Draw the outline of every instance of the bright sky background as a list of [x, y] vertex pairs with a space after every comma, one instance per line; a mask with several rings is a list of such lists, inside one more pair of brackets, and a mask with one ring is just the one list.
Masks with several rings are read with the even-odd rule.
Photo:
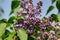
[[[4, 18], [8, 19], [9, 18], [9, 14], [11, 10], [11, 0], [4, 0], [3, 2], [0, 0], [0, 6], [4, 9], [4, 13], [2, 18]], [[43, 3], [42, 10], [42, 14], [41, 12], [42, 16], [45, 16], [45, 12], [46, 13], [49, 6], [52, 5], [51, 2], [51, 0], [41, 0]], [[57, 14], [58, 12], [56, 7], [55, 7], [55, 3], [53, 4], [55, 8], [55, 9], [51, 12], [48, 14], [48, 16], [52, 14], [53, 13]], [[35, 6], [36, 4], [39, 0], [33, 0], [34, 4]]]

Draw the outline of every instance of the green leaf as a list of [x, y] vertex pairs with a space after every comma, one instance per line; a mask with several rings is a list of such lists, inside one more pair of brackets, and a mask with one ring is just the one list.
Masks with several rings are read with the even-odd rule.
[[56, 0], [51, 0], [52, 1], [52, 5]]
[[0, 21], [4, 23], [7, 23], [7, 19], [3, 18], [5, 19], [1, 19]]
[[16, 0], [17, 1], [12, 1], [11, 7], [12, 11], [11, 10], [10, 16], [14, 11], [14, 9], [18, 7], [20, 3], [20, 1]]
[[58, 22], [59, 20], [58, 19], [58, 15], [56, 14], [52, 14], [51, 17], [52, 17], [52, 21]]
[[6, 23], [1, 23], [0, 26], [0, 37], [3, 35], [6, 29]]
[[17, 14], [18, 8], [15, 8], [14, 11], [14, 12], [17, 16], [16, 12]]
[[12, 9], [9, 15], [12, 15], [14, 11]]
[[12, 34], [8, 34], [10, 35], [5, 39], [3, 40], [13, 40], [14, 33], [10, 33]]
[[60, 15], [58, 15], [58, 20], [60, 23]]
[[4, 23], [4, 22], [0, 20], [0, 23]]
[[[13, 27], [12, 30], [10, 27], [11, 30], [13, 31], [11, 33], [8, 29], [8, 31], [5, 36], [6, 38], [3, 40], [14, 40], [14, 37], [16, 33], [14, 29], [13, 29], [14, 27], [13, 26], [13, 25], [12, 23], [11, 27]], [[8, 37], [6, 37], [7, 34]]]
[[56, 5], [57, 8], [60, 12], [60, 0], [57, 0]]
[[[8, 30], [5, 31], [5, 34], [3, 35], [2, 37], [4, 40], [13, 40], [13, 37], [15, 36], [16, 33], [14, 29], [13, 24], [12, 25], [10, 25], [12, 27], [12, 29], [10, 28], [12, 30], [12, 32]], [[4, 35], [5, 35], [5, 36]]]
[[35, 31], [36, 33], [39, 29], [39, 27], [37, 26], [35, 26]]
[[47, 11], [46, 15], [54, 9], [54, 6], [50, 6]]
[[60, 32], [58, 31], [57, 30], [56, 34], [60, 35]]
[[[15, 36], [16, 33], [13, 26], [13, 24], [12, 25], [10, 25], [12, 27], [12, 29], [10, 28], [10, 30], [7, 29], [4, 34], [2, 35], [2, 38], [3, 40], [13, 40], [13, 37]], [[10, 31], [11, 30], [11, 31]]]
[[20, 1], [12, 1], [12, 2], [11, 6], [12, 10], [18, 7], [20, 3]]
[[52, 31], [53, 29], [56, 33], [58, 29], [56, 27], [52, 27]]
[[0, 38], [0, 40], [2, 40], [2, 38]]
[[9, 25], [11, 26], [10, 29], [15, 33], [16, 33], [14, 28], [14, 24], [11, 24], [13, 25]]
[[27, 40], [28, 36], [25, 30], [21, 29], [23, 30], [19, 30], [18, 29], [17, 34], [20, 39], [21, 40]]
[[9, 36], [10, 32], [7, 30], [5, 30], [5, 33], [1, 36], [3, 40]]
[[14, 23], [15, 17], [16, 16], [11, 16], [8, 21], [8, 23]]
[[28, 35], [28, 40], [35, 40], [35, 36], [34, 35], [30, 35], [29, 37]]

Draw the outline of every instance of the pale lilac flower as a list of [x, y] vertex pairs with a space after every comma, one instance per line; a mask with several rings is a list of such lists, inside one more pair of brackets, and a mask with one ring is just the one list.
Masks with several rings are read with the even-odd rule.
[[55, 31], [51, 30], [50, 31], [51, 34], [55, 34]]

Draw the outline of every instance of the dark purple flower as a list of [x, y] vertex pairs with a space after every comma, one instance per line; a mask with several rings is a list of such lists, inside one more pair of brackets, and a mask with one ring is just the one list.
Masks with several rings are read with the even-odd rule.
[[42, 37], [46, 38], [47, 40], [49, 36], [48, 32], [44, 32], [43, 34], [42, 32]]
[[28, 30], [26, 30], [28, 34], [33, 34], [35, 32], [32, 30], [26, 29]]

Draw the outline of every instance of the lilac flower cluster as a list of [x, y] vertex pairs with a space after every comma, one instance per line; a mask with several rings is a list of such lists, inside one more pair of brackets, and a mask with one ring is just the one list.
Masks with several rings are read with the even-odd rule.
[[37, 4], [37, 6], [35, 6], [33, 5], [33, 1], [31, 0], [21, 0], [20, 3], [20, 9], [17, 13], [18, 16], [23, 16], [25, 18], [21, 20], [17, 20], [17, 22], [14, 26], [15, 29], [19, 29], [23, 28], [27, 30], [25, 31], [29, 32], [27, 33], [30, 34], [34, 32], [34, 27], [35, 25], [39, 25], [40, 21], [40, 19], [35, 17], [40, 16], [41, 9], [42, 3], [40, 0]]
[[[36, 39], [37, 40], [43, 40], [44, 37], [46, 40], [48, 39], [51, 40], [55, 40], [56, 36], [57, 37], [55, 33], [55, 30], [52, 29], [53, 27], [51, 20], [52, 20], [52, 17], [44, 18], [42, 20], [36, 16], [39, 16], [40, 18], [41, 14], [40, 15], [42, 3], [40, 0], [37, 4], [37, 6], [35, 6], [33, 5], [33, 1], [31, 0], [21, 0], [20, 3], [20, 7], [17, 13], [17, 16], [23, 16], [25, 18], [23, 19], [18, 19], [14, 25], [14, 28], [18, 30], [20, 29], [21, 31], [22, 28], [26, 30], [26, 32], [30, 35], [34, 34], [35, 36], [36, 33], [38, 33], [39, 30], [40, 36], [37, 36]], [[53, 25], [57, 28], [58, 25], [60, 27], [59, 25], [60, 25], [60, 24], [56, 24], [57, 25]], [[36, 30], [35, 26], [37, 26], [38, 30], [37, 32], [35, 30]], [[60, 32], [59, 29], [56, 31]], [[43, 30], [44, 30], [44, 31], [43, 32]], [[42, 32], [41, 33], [41, 31], [42, 31]], [[48, 31], [49, 31], [49, 32], [48, 33]], [[42, 38], [43, 39], [41, 39], [41, 38]]]

